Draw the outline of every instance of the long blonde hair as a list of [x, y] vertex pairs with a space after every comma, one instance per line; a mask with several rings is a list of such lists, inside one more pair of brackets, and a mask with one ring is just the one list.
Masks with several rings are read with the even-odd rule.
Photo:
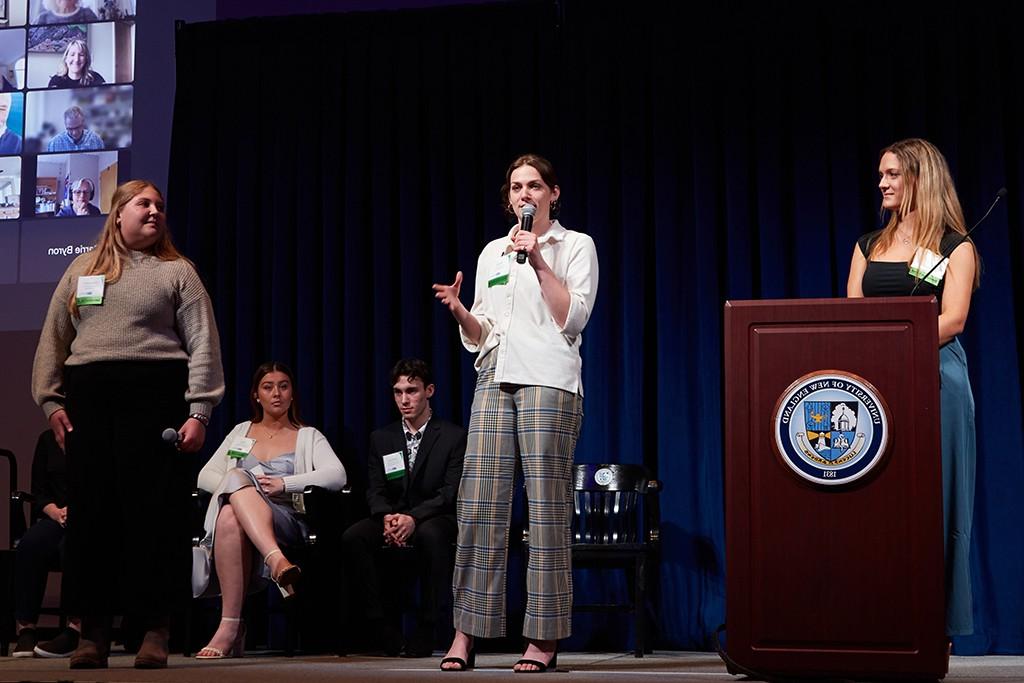
[[91, 51], [84, 40], [76, 39], [69, 42], [63, 54], [60, 66], [58, 69], [58, 75], [63, 77], [68, 75], [69, 72], [66, 60], [69, 53], [72, 47], [77, 46], [85, 58], [79, 81], [81, 85], [89, 85], [93, 82], [95, 73], [91, 69], [92, 62], [91, 55]]
[[[117, 187], [113, 194], [111, 210], [107, 217], [94, 249], [90, 253], [91, 259], [83, 275], [105, 275], [105, 285], [113, 284], [120, 279], [125, 261], [129, 259], [129, 249], [125, 244], [120, 229], [119, 221], [122, 210], [133, 198], [146, 189], [153, 189], [163, 201], [163, 194], [152, 182], [144, 180], [130, 180]], [[167, 261], [182, 259], [191, 264], [174, 246], [168, 229], [164, 229], [155, 243], [147, 251], [160, 260]], [[75, 319], [80, 317], [76, 299], [76, 292], [72, 291], [68, 303], [68, 311]]]
[[[901, 203], [897, 210], [890, 213], [888, 222], [872, 246], [870, 255], [884, 252], [895, 243], [897, 227], [910, 213], [914, 211], [913, 243], [937, 253], [941, 253], [941, 244], [947, 228], [963, 236], [967, 232], [962, 208], [945, 158], [933, 144], [921, 138], [910, 138], [896, 142], [881, 150], [879, 159], [891, 152], [899, 162], [904, 179], [904, 188]], [[980, 260], [976, 247], [974, 251], [975, 265], [974, 289], [978, 287], [980, 280]]]

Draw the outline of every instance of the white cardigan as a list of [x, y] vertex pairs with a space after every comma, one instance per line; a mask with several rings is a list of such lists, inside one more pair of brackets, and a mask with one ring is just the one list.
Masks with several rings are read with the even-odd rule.
[[[301, 492], [307, 485], [314, 485], [330, 490], [340, 490], [347, 482], [346, 471], [324, 435], [313, 427], [303, 427], [298, 430], [295, 455], [295, 474], [282, 478], [286, 492]], [[198, 487], [213, 494], [209, 504], [204, 521], [205, 537], [201, 543], [212, 549], [217, 517], [221, 507], [219, 499], [226, 480], [225, 474], [236, 465], [236, 460], [226, 454], [236, 438], [245, 436], [251, 425], [250, 420], [237, 425], [228, 435], [201, 471], [198, 478]]]

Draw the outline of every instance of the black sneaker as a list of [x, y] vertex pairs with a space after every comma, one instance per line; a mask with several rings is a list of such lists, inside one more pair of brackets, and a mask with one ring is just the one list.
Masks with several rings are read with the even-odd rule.
[[34, 648], [34, 655], [44, 658], [62, 658], [70, 656], [78, 646], [80, 633], [69, 627], [63, 630], [58, 636], [51, 640], [41, 643]]
[[12, 654], [13, 657], [23, 658], [34, 657], [34, 650], [36, 643], [36, 632], [34, 628], [24, 628], [19, 632], [16, 646]]

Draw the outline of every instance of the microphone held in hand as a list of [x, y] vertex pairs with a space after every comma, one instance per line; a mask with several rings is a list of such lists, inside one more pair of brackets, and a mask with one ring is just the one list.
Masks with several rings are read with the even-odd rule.
[[176, 445], [180, 443], [182, 439], [181, 434], [176, 430], [172, 428], [165, 428], [162, 433], [162, 440], [166, 443], [172, 445]]
[[923, 277], [919, 279], [912, 290], [910, 295], [912, 296], [916, 293], [922, 282], [928, 281], [927, 279], [941, 263], [948, 259], [955, 249], [961, 245], [988, 216], [999, 202], [1007, 196], [1008, 192], [1005, 187], [998, 191], [996, 197], [983, 216], [964, 234], [949, 248], [939, 255], [942, 256]]
[[[533, 218], [536, 212], [536, 207], [531, 204], [525, 204], [522, 208], [520, 225], [520, 229], [528, 232], [532, 232], [532, 228]], [[527, 259], [527, 253], [524, 251], [518, 251], [516, 259], [517, 263], [524, 264]]]

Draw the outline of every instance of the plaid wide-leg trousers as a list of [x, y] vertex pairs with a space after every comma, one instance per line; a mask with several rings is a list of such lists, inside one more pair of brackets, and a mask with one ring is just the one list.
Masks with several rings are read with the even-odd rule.
[[458, 499], [458, 540], [453, 581], [455, 629], [477, 637], [498, 637], [506, 635], [506, 595], [509, 530], [517, 456], [521, 459], [527, 494], [530, 536], [527, 576], [527, 601], [522, 635], [535, 640], [562, 639], [571, 634], [572, 586], [570, 544], [572, 505], [572, 461], [582, 419], [582, 398], [576, 394], [549, 387], [495, 384], [493, 366], [480, 369], [472, 408], [463, 470]]

